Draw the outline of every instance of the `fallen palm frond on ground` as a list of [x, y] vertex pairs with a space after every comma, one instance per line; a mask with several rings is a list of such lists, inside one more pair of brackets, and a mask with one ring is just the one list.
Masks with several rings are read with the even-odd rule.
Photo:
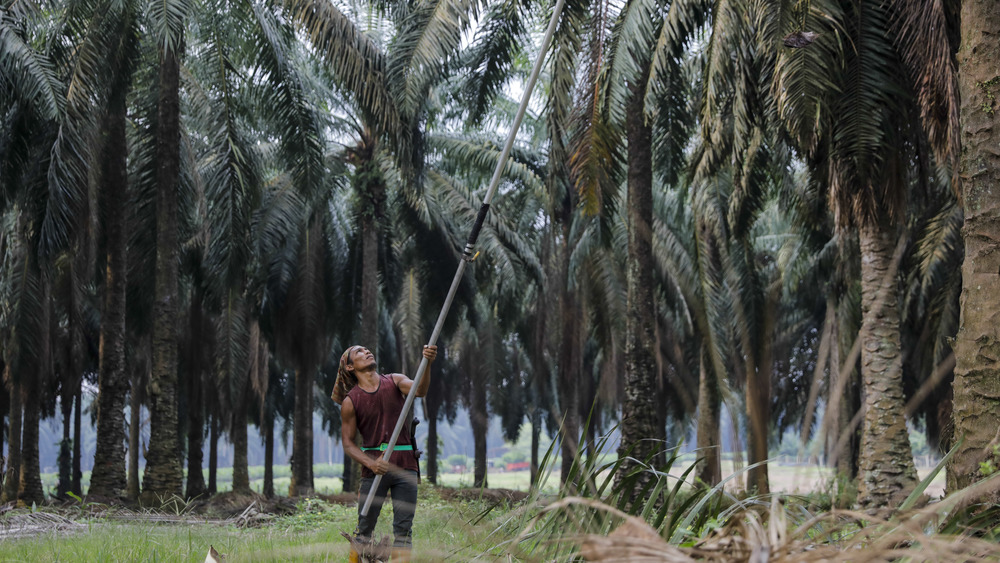
[[67, 532], [87, 530], [86, 524], [74, 521], [61, 515], [47, 512], [7, 511], [0, 518], [0, 541], [37, 535], [44, 532]]

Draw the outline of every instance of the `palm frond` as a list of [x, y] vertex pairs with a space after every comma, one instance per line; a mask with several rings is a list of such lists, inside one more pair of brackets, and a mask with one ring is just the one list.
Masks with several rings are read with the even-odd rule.
[[[43, 294], [43, 284], [37, 258], [28, 244], [29, 239], [22, 233], [16, 233], [21, 238], [20, 242], [10, 240], [10, 235], [17, 230], [6, 233], [8, 241], [2, 260], [4, 279], [10, 281], [1, 286], [4, 293], [3, 305], [0, 309], [4, 329], [0, 332], [5, 360], [10, 367], [8, 371], [15, 380], [7, 384], [19, 383], [31, 379], [33, 374], [38, 374], [38, 364], [45, 352], [46, 333], [50, 327], [43, 325], [45, 300]], [[20, 227], [26, 226], [23, 220], [18, 221]]]
[[[501, 152], [501, 148], [497, 140], [489, 137], [462, 135], [437, 134], [428, 136], [427, 141], [430, 157], [439, 155], [446, 161], [441, 163], [446, 168], [473, 175], [481, 179], [483, 188], [498, 163]], [[512, 151], [511, 156], [506, 162], [502, 171], [503, 177], [521, 183], [531, 191], [538, 193], [543, 189], [543, 181], [541, 171], [536, 164], [537, 156], [526, 150], [521, 149]]]
[[656, 166], [654, 170], [656, 174], [666, 186], [675, 186], [679, 181], [688, 163], [688, 151], [697, 120], [697, 110], [696, 101], [699, 97], [695, 69], [697, 58], [692, 56], [686, 58], [683, 63], [672, 59], [667, 64], [665, 69], [661, 69], [655, 83], [651, 74], [645, 104], [653, 116], [653, 156]]
[[528, 3], [523, 0], [505, 0], [490, 6], [481, 23], [473, 43], [463, 55], [463, 65], [470, 70], [463, 79], [460, 88], [464, 102], [468, 105], [469, 121], [472, 125], [480, 124], [494, 100], [500, 92], [500, 88], [509, 78], [509, 72], [527, 36], [526, 21], [530, 16]]
[[947, 164], [953, 172], [958, 170], [958, 160], [960, 156], [960, 130], [957, 64], [955, 57], [959, 42], [958, 31], [959, 2], [936, 0], [904, 1], [896, 0], [891, 3], [891, 21], [895, 32], [895, 41], [915, 88], [922, 121], [927, 132], [931, 146], [940, 164]]
[[670, 76], [674, 74], [672, 67], [681, 56], [687, 45], [699, 30], [708, 22], [714, 2], [707, 0], [678, 0], [671, 3], [664, 22], [656, 39], [650, 69], [649, 83], [651, 91], [655, 92], [660, 88], [670, 83]]
[[275, 14], [259, 4], [253, 3], [254, 22], [260, 31], [260, 40], [254, 45], [256, 62], [261, 66], [267, 78], [266, 83], [259, 85], [262, 116], [277, 132], [285, 165], [291, 172], [296, 185], [307, 194], [318, 194], [322, 187], [325, 173], [324, 144], [320, 128], [323, 121], [315, 101], [308, 97], [308, 74], [297, 61], [293, 31], [286, 26], [281, 25]]
[[396, 101], [390, 93], [386, 71], [387, 64], [385, 56], [372, 39], [360, 30], [349, 17], [327, 0], [287, 0], [285, 5], [293, 17], [304, 29], [314, 46], [330, 66], [330, 70], [342, 87], [353, 96], [367, 120], [378, 125], [380, 131], [396, 134], [400, 132], [401, 119]]
[[387, 64], [386, 81], [395, 96], [400, 112], [409, 120], [415, 118], [418, 110], [426, 100], [430, 85], [442, 76], [443, 65], [457, 54], [463, 34], [472, 20], [478, 17], [480, 0], [420, 0], [401, 24], [393, 40]]
[[836, 119], [830, 155], [831, 199], [837, 219], [844, 225], [875, 224], [885, 212], [894, 223], [900, 220], [905, 199], [905, 175], [901, 172], [909, 165], [902, 162], [907, 151], [902, 150], [909, 133], [906, 129], [905, 102], [911, 99], [891, 37], [886, 36], [890, 15], [882, 2], [861, 2], [847, 14], [848, 29], [856, 30], [852, 46], [844, 51], [845, 67], [843, 95], [833, 108]]
[[549, 65], [550, 82], [546, 104], [546, 126], [549, 144], [547, 186], [550, 201], [557, 202], [555, 209], [559, 210], [556, 221], [568, 221], [569, 217], [563, 217], [564, 211], [575, 207], [564, 203], [574, 201], [573, 194], [568, 185], [569, 177], [567, 167], [569, 156], [567, 146], [569, 139], [569, 127], [571, 122], [578, 64], [585, 31], [589, 17], [589, 0], [569, 0], [565, 4], [553, 37]]
[[651, 68], [650, 64], [654, 55], [653, 49], [664, 25], [664, 16], [665, 4], [659, 0], [628, 0], [619, 13], [612, 29], [612, 39], [608, 48], [608, 60], [606, 72], [602, 86], [602, 108], [607, 114], [610, 121], [620, 128], [624, 125], [630, 85], [640, 80], [640, 74]]
[[232, 402], [244, 400], [244, 393], [250, 383], [251, 358], [256, 355], [257, 349], [251, 346], [260, 342], [252, 342], [252, 325], [249, 321], [243, 296], [235, 291], [230, 291], [223, 300], [216, 322], [217, 353], [215, 371], [219, 379], [218, 384], [223, 393], [222, 400]]
[[394, 309], [394, 321], [400, 332], [403, 350], [411, 350], [416, 349], [424, 332], [422, 324], [422, 304], [423, 282], [421, 274], [416, 267], [412, 267], [407, 270], [403, 280], [403, 285], [398, 303]]
[[48, 176], [48, 193], [44, 218], [41, 225], [40, 250], [44, 255], [52, 255], [66, 247], [79, 225], [79, 220], [87, 195], [87, 184], [90, 159], [88, 147], [94, 145], [88, 134], [91, 129], [86, 122], [89, 118], [84, 118], [82, 123], [76, 120], [66, 120], [60, 126], [50, 154]]
[[602, 82], [616, 84], [625, 82], [623, 73], [612, 65], [606, 73], [602, 66], [605, 47], [605, 31], [608, 7], [606, 2], [598, 2], [599, 9], [592, 27], [596, 29], [589, 37], [589, 55], [584, 86], [580, 90], [579, 98], [574, 113], [569, 144], [569, 167], [570, 181], [577, 193], [584, 213], [606, 217], [613, 216], [617, 205], [616, 198], [622, 177], [624, 157], [619, 143], [621, 123], [615, 128], [608, 120], [608, 112], [602, 110]]
[[64, 89], [59, 79], [53, 62], [30, 46], [26, 40], [25, 31], [15, 15], [6, 7], [0, 7], [0, 85], [4, 91], [14, 91], [18, 98], [38, 108], [40, 115], [47, 119], [57, 119], [61, 114], [65, 105]]
[[185, 21], [192, 12], [193, 5], [191, 0], [150, 0], [146, 7], [146, 15], [158, 48], [166, 52], [176, 52], [183, 48]]

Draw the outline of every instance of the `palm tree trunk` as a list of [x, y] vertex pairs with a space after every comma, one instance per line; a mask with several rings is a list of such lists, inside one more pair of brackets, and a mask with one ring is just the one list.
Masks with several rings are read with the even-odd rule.
[[[192, 499], [205, 495], [207, 491], [203, 469], [204, 429], [205, 425], [204, 388], [206, 380], [204, 366], [200, 365], [200, 354], [194, 354], [195, 360], [187, 363], [188, 378], [187, 393], [187, 467], [186, 499]], [[192, 292], [189, 320], [189, 336], [197, 349], [204, 336], [202, 330], [205, 325], [202, 314], [204, 305], [202, 290], [195, 288]]]
[[25, 396], [22, 433], [20, 480], [18, 490], [18, 499], [28, 505], [36, 504], [40, 505], [44, 500], [44, 495], [40, 475], [39, 450], [38, 444], [39, 434], [39, 421], [41, 409], [39, 402], [38, 390], [35, 384], [28, 384]]
[[23, 415], [21, 385], [11, 380], [10, 365], [5, 368], [4, 381], [8, 384], [10, 391], [8, 430], [8, 455], [6, 461], [6, 470], [4, 478], [4, 489], [1, 501], [5, 503], [16, 500], [20, 481], [22, 430], [22, 419]]
[[75, 401], [75, 406], [73, 418], [73, 450], [72, 473], [72, 492], [79, 497], [82, 496], [82, 401], [82, 384], [76, 388]]
[[[627, 310], [625, 344], [625, 396], [622, 408], [620, 457], [623, 461], [618, 474], [620, 478], [633, 471], [637, 460], [647, 460], [654, 467], [662, 467], [665, 462], [666, 431], [659, 415], [662, 405], [658, 391], [655, 346], [655, 303], [653, 299], [652, 208], [652, 129], [645, 116], [644, 102], [649, 65], [645, 65], [646, 71], [630, 85], [626, 113], [627, 157], [628, 164], [627, 179], [628, 245], [627, 270]], [[631, 496], [637, 494], [652, 477], [652, 473], [644, 471], [636, 481]]]
[[199, 371], [192, 374], [188, 392], [188, 430], [187, 435], [188, 449], [188, 464], [186, 498], [191, 499], [205, 495], [207, 491], [203, 469], [204, 456], [203, 452], [204, 444], [204, 427], [203, 382]]
[[360, 224], [362, 241], [361, 320], [361, 329], [360, 336], [362, 345], [367, 347], [378, 357], [378, 228], [377, 219], [382, 213], [377, 182], [367, 182], [364, 187], [363, 197], [368, 205], [363, 211]]
[[480, 488], [487, 488], [487, 434], [489, 422], [487, 410], [486, 387], [485, 376], [473, 376], [471, 381], [472, 387], [472, 403], [470, 411], [470, 420], [474, 441], [474, 478], [473, 487]]
[[746, 383], [747, 387], [746, 392], [748, 422], [750, 429], [748, 440], [748, 459], [747, 482], [748, 491], [758, 494], [766, 494], [770, 493], [767, 466], [770, 413], [769, 394], [771, 369], [763, 364], [759, 369], [748, 371]]
[[310, 372], [300, 369], [295, 372], [295, 404], [293, 418], [293, 449], [291, 461], [291, 477], [289, 491], [289, 495], [294, 497], [312, 494], [312, 486], [309, 476], [309, 456], [307, 451], [312, 445], [311, 433], [312, 419], [312, 413], [309, 407], [312, 388], [312, 376]]
[[71, 437], [72, 425], [72, 402], [74, 394], [68, 393], [64, 393], [60, 398], [60, 405], [62, 413], [62, 423], [63, 435], [60, 445], [58, 459], [59, 480], [57, 486], [57, 498], [62, 499], [67, 498], [67, 493], [71, 491], [72, 482], [72, 441]]
[[103, 183], [106, 191], [105, 202], [105, 224], [107, 259], [104, 309], [102, 313], [99, 353], [99, 378], [97, 434], [95, 457], [89, 493], [107, 497], [118, 497], [124, 494], [127, 487], [124, 444], [125, 440], [124, 416], [125, 400], [128, 388], [125, 360], [125, 346], [126, 280], [127, 264], [124, 203], [126, 199], [127, 184], [126, 102], [124, 89], [118, 89], [112, 96], [104, 128], [106, 137], [103, 154]]
[[561, 295], [560, 303], [561, 333], [559, 371], [559, 389], [562, 412], [561, 461], [561, 483], [566, 484], [578, 452], [578, 441], [580, 433], [579, 406], [579, 385], [577, 379], [581, 374], [579, 368], [581, 351], [577, 347], [579, 324], [579, 307], [574, 294], [570, 291], [568, 280], [570, 249], [569, 241], [570, 230], [568, 224], [563, 227], [562, 272], [557, 278]]
[[272, 498], [275, 496], [273, 472], [274, 450], [274, 415], [270, 412], [265, 412], [261, 431], [264, 435], [264, 479], [262, 493], [266, 498]]
[[126, 497], [132, 500], [138, 500], [140, 492], [139, 469], [139, 450], [141, 427], [141, 412], [143, 401], [143, 393], [144, 387], [142, 383], [143, 377], [140, 369], [135, 369], [133, 375], [130, 398], [130, 417], [127, 473]]
[[[838, 475], [844, 476], [852, 480], [858, 478], [860, 457], [860, 428], [851, 424], [861, 409], [861, 381], [860, 372], [857, 366], [858, 361], [854, 361], [847, 372], [848, 380], [841, 385], [842, 390], [837, 417], [837, 442], [844, 444], [836, 450], [836, 466]], [[838, 307], [838, 336], [836, 340], [839, 350], [836, 356], [838, 377], [844, 368], [844, 363], [849, 360], [851, 337], [859, 337], [857, 329], [848, 330], [849, 321], [846, 309], [850, 304], [843, 300]]]
[[[981, 0], [963, 0], [961, 12], [961, 48], [958, 55], [961, 99], [962, 145], [961, 167], [965, 254], [962, 270], [961, 318], [955, 345], [956, 360], [953, 409], [956, 440], [965, 437], [948, 468], [947, 489], [952, 492], [981, 479], [980, 462], [1000, 468], [1000, 396], [995, 391], [1000, 381], [1000, 366], [996, 362], [1000, 343], [996, 322], [1000, 310], [1000, 279], [996, 260], [1000, 253], [1000, 206], [995, 194], [1000, 181], [1000, 156], [996, 152], [1000, 137], [997, 115], [1000, 86], [996, 65], [1000, 52], [1000, 16], [993, 2]], [[992, 503], [1000, 502], [1000, 494], [993, 492], [980, 501]]]
[[596, 407], [598, 400], [596, 393], [596, 382], [592, 382], [595, 389], [595, 393], [585, 404], [596, 405], [592, 409], [587, 420], [585, 433], [586, 435], [586, 450], [588, 463], [594, 463], [602, 452], [598, 451], [597, 446], [597, 437], [599, 429], [601, 426], [601, 413], [600, 409]]
[[234, 450], [232, 489], [234, 493], [247, 494], [251, 492], [249, 479], [247, 450], [248, 446], [247, 412], [248, 394], [245, 389], [237, 396], [232, 414], [233, 418], [232, 422], [231, 437]]
[[721, 396], [716, 376], [709, 368], [710, 363], [706, 357], [708, 352], [703, 344], [700, 355], [700, 376], [698, 397], [697, 436], [697, 447], [700, 458], [697, 479], [708, 486], [713, 487], [721, 481], [721, 433], [720, 428], [721, 406]]
[[153, 369], [149, 387], [150, 409], [150, 439], [144, 475], [142, 501], [146, 504], [154, 504], [173, 495], [180, 496], [182, 492], [183, 474], [180, 457], [177, 399], [177, 360], [178, 356], [176, 319], [178, 314], [178, 204], [180, 157], [179, 86], [179, 47], [172, 49], [161, 48], [156, 156], [157, 160], [157, 243], [156, 272], [153, 335]]
[[217, 493], [217, 477], [218, 455], [219, 427], [218, 413], [211, 414], [209, 446], [209, 461], [208, 484], [208, 495], [214, 495]]
[[[357, 187], [365, 206], [362, 211], [360, 224], [362, 247], [361, 314], [360, 342], [378, 356], [378, 261], [378, 231], [379, 223], [385, 213], [385, 185], [378, 175], [377, 168], [371, 157], [375, 149], [372, 140], [367, 140], [359, 147], [356, 179]], [[344, 471], [344, 492], [355, 492], [360, 484], [360, 466], [354, 463], [345, 454]], [[360, 440], [360, 432], [355, 438]]]
[[540, 409], [535, 407], [531, 416], [531, 423], [532, 427], [531, 431], [530, 460], [530, 486], [533, 488], [537, 486], [539, 474], [539, 454], [541, 427], [541, 416]]
[[[10, 398], [9, 393], [5, 394], [0, 393], [0, 453], [4, 452], [5, 436], [2, 427], [2, 420], [9, 417], [9, 406]], [[3, 495], [3, 473], [5, 473], [6, 469], [3, 463], [0, 463], [0, 499]], [[0, 357], [0, 372], [6, 373], [6, 362]], [[0, 379], [0, 389], [3, 389], [2, 383], [4, 379]]]
[[307, 457], [306, 468], [306, 476], [309, 490], [314, 492], [314, 437], [313, 414], [315, 411], [315, 400], [311, 382], [309, 391], [307, 407], [309, 415], [309, 420], [307, 436], [308, 447], [306, 450]]
[[862, 260], [862, 350], [861, 354], [863, 387], [865, 393], [860, 464], [861, 480], [859, 488], [859, 502], [865, 506], [890, 506], [898, 501], [916, 485], [916, 476], [905, 419], [900, 348], [899, 315], [897, 280], [893, 274], [892, 257], [894, 237], [891, 230], [878, 226], [864, 226], [859, 229], [859, 238]]
[[[3, 419], [7, 418], [10, 414], [10, 393], [0, 393], [0, 453], [3, 452], [4, 437], [3, 428]], [[1, 462], [0, 465], [0, 497], [3, 497], [3, 478], [2, 473], [6, 470]], [[0, 358], [0, 373], [7, 373], [7, 364], [1, 356]], [[3, 390], [3, 378], [0, 378], [0, 390]], [[3, 247], [2, 243], [0, 243], [0, 247]]]
[[771, 379], [773, 367], [774, 341], [776, 316], [781, 296], [781, 284], [775, 281], [765, 290], [762, 329], [762, 336], [758, 339], [759, 349], [755, 355], [756, 365], [748, 366], [746, 378], [746, 398], [749, 429], [747, 482], [748, 490], [760, 494], [770, 493], [767, 462], [768, 454], [768, 439], [770, 435], [770, 417]]
[[33, 321], [38, 323], [39, 341], [38, 356], [33, 364], [37, 372], [27, 376], [24, 386], [23, 424], [22, 429], [20, 481], [18, 491], [18, 499], [27, 505], [40, 504], [44, 501], [44, 493], [40, 477], [39, 426], [42, 408], [41, 401], [41, 394], [47, 383], [54, 381], [51, 336], [53, 332], [52, 320], [53, 301], [51, 277], [43, 271], [40, 276], [41, 306], [40, 317]]
[[345, 453], [343, 463], [343, 493], [352, 493], [358, 491], [360, 484], [358, 478], [355, 477], [355, 474], [361, 475], [360, 474], [352, 460]]
[[427, 445], [426, 443], [427, 457], [426, 466], [427, 478], [430, 483], [436, 485], [438, 484], [438, 460], [439, 456], [438, 439], [438, 420], [441, 403], [440, 393], [440, 389], [434, 384], [438, 374], [433, 372], [434, 377], [432, 378], [430, 387], [427, 395], [424, 400], [425, 414], [428, 425]]

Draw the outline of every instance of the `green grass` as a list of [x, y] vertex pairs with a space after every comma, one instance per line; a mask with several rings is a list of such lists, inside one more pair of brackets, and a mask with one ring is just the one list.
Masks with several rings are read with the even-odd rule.
[[[339, 532], [352, 532], [356, 523], [358, 508], [311, 500], [301, 503], [295, 515], [278, 518], [267, 525], [257, 529], [239, 529], [233, 526], [208, 523], [186, 524], [159, 524], [140, 521], [125, 523], [99, 519], [88, 520], [86, 529], [77, 533], [51, 532], [31, 538], [0, 541], [0, 561], [121, 561], [180, 562], [203, 561], [210, 544], [227, 556], [226, 562], [241, 561], [346, 561], [349, 545]], [[499, 543], [491, 534], [515, 513], [505, 505], [491, 508], [490, 503], [475, 501], [445, 501], [434, 487], [422, 486], [414, 527], [414, 561], [439, 561], [445, 558], [463, 561], [488, 553]], [[375, 535], [391, 535], [392, 510], [391, 503], [385, 503]]]

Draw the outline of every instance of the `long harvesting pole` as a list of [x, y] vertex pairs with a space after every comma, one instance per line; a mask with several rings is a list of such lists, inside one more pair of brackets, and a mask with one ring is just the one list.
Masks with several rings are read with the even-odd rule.
[[[429, 340], [427, 346], [435, 346], [468, 263], [472, 261], [475, 255], [473, 251], [493, 198], [498, 188], [503, 171], [513, 146], [515, 138], [527, 109], [530, 97], [539, 75], [561, 13], [565, 0], [557, 0], [539, 51], [517, 112], [478, 214], [469, 236], [453, 280]], [[405, 401], [383, 456], [383, 460], [388, 462], [410, 411], [415, 398], [415, 392], [429, 365], [427, 358], [422, 358], [416, 372], [416, 376]], [[361, 515], [367, 515], [383, 475], [376, 475], [361, 511]]]

